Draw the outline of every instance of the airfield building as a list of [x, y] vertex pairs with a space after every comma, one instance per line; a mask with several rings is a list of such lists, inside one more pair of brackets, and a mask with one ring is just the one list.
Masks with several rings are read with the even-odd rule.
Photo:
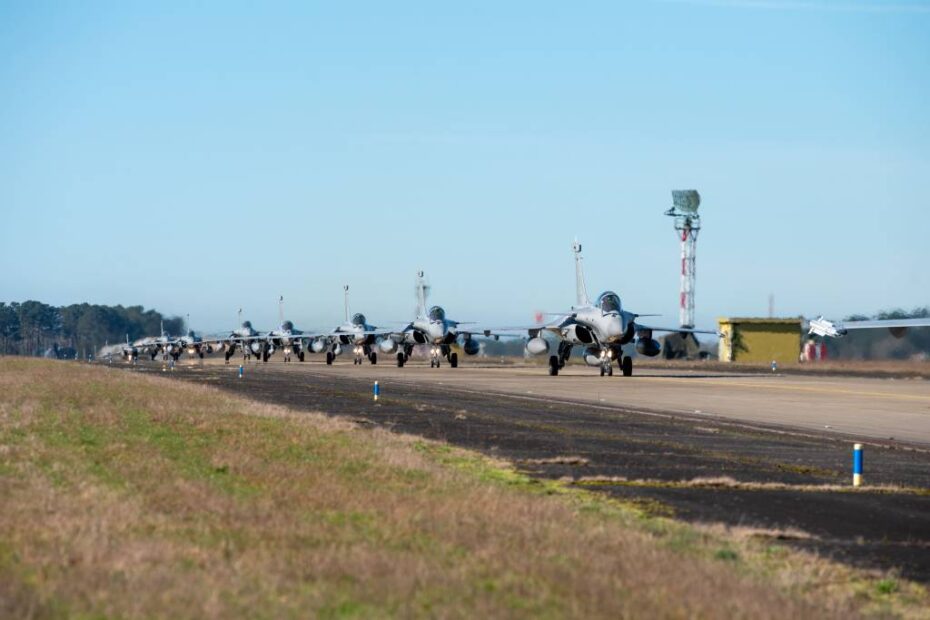
[[725, 362], [761, 363], [798, 364], [801, 347], [801, 319], [751, 318], [719, 318], [718, 324], [721, 335], [719, 346], [719, 360]]

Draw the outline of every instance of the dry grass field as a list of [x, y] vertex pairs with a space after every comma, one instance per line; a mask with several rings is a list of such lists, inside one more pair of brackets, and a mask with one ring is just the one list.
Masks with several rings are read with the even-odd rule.
[[92, 617], [442, 617], [741, 617], [764, 618], [876, 615], [926, 616], [930, 599], [923, 588], [887, 575], [867, 574], [773, 545], [770, 532], [760, 539], [754, 532], [691, 527], [645, 513], [590, 492], [532, 480], [507, 466], [449, 446], [238, 399], [209, 388], [72, 363], [0, 357], [0, 618]]

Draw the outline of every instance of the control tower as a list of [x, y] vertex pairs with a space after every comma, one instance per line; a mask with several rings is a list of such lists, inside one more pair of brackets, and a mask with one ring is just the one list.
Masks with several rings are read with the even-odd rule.
[[700, 204], [700, 194], [695, 190], [672, 190], [673, 207], [664, 214], [674, 218], [674, 226], [681, 245], [680, 326], [685, 327], [694, 327], [695, 257], [697, 239], [700, 228], [700, 217], [698, 213], [698, 208]]

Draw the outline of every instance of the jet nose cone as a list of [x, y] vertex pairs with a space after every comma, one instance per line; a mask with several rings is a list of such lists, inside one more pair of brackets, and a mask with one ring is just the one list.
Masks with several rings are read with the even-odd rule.
[[624, 331], [623, 327], [622, 322], [619, 317], [612, 317], [607, 326], [607, 334], [609, 338], [613, 339], [618, 338], [622, 336]]

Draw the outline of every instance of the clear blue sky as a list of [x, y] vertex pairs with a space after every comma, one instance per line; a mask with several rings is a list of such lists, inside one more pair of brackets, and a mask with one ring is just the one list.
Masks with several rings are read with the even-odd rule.
[[208, 330], [231, 327], [239, 306], [262, 329], [276, 322], [279, 293], [298, 327], [322, 327], [342, 318], [341, 284], [352, 284], [354, 307], [376, 322], [406, 319], [413, 309], [413, 273], [423, 267], [451, 318], [498, 323], [525, 322], [537, 309], [558, 311], [571, 304], [574, 288], [570, 244], [576, 234], [585, 246], [589, 290], [615, 289], [633, 311], [664, 313], [667, 323], [677, 322], [678, 248], [669, 218], [662, 217], [675, 187], [701, 191], [704, 227], [698, 247], [697, 313], [702, 325], [721, 315], [765, 315], [770, 292], [780, 315], [840, 314], [930, 304], [930, 241], [930, 1], [770, 1], [531, 2], [176, 3], [0, 2], [0, 299], [138, 304], [192, 317], [194, 327]]

